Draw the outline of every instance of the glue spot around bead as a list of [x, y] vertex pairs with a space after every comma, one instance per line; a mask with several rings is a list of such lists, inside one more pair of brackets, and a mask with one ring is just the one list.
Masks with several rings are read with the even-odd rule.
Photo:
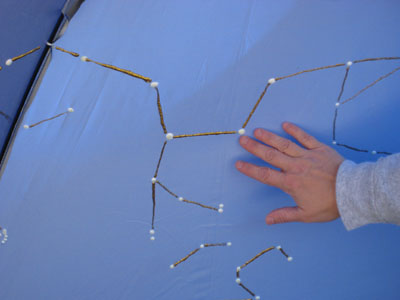
[[219, 213], [223, 213], [223, 209], [221, 208], [219, 208], [218, 211]]
[[244, 135], [245, 134], [245, 130], [246, 129], [242, 128], [238, 130], [238, 134], [240, 135]]
[[293, 259], [294, 258], [289, 256], [287, 259], [290, 263]]
[[159, 84], [158, 82], [151, 82], [150, 85], [152, 88], [157, 88]]
[[282, 248], [280, 245], [276, 247], [276, 249], [281, 250]]
[[172, 263], [172, 265], [170, 265], [170, 269], [173, 269], [175, 267]]
[[81, 56], [80, 60], [81, 58], [81, 61], [86, 62], [88, 58], [87, 56]]
[[157, 178], [153, 177], [151, 180], [151, 181], [153, 184], [157, 182]]
[[340, 105], [340, 102], [336, 102], [335, 105], [337, 107], [341, 106]]
[[168, 140], [172, 140], [174, 136], [172, 133], [167, 133], [166, 136], [167, 141]]
[[200, 248], [204, 248], [204, 244], [202, 244], [201, 243]]
[[235, 279], [236, 283], [240, 284], [241, 282], [240, 278], [236, 278], [236, 281]]
[[349, 68], [352, 66], [353, 62], [352, 61], [349, 61], [346, 63], [346, 67]]
[[69, 109], [68, 107], [68, 112], [71, 112], [69, 113], [74, 112], [74, 109], [70, 107]]
[[7, 61], [6, 59], [6, 64], [7, 66], [11, 66], [13, 62], [12, 59], [8, 59]]
[[178, 200], [182, 202], [184, 199], [183, 197], [179, 197]]
[[271, 85], [275, 83], [276, 82], [275, 78], [270, 78], [268, 81], [269, 84]]
[[23, 128], [25, 129], [29, 129], [31, 127], [28, 125], [24, 125]]
[[242, 269], [241, 268], [240, 266], [236, 268], [237, 273], [238, 272]]

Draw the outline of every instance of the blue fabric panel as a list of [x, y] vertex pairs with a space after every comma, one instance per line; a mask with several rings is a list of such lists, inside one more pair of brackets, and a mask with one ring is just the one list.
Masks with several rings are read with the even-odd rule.
[[[23, 98], [44, 50], [47, 41], [53, 31], [65, 2], [65, 0], [40, 0], [42, 1], [22, 0], [15, 1], [9, 0], [2, 0], [0, 3], [0, 36], [0, 66], [4, 68], [0, 72], [0, 111], [5, 114], [0, 114], [0, 149], [2, 149], [7, 141], [7, 137], [17, 116], [18, 111], [24, 99]], [[5, 66], [5, 61], [10, 58], [17, 56], [30, 50], [38, 46], [42, 46], [41, 49], [28, 57], [15, 62], [9, 67]]]
[[[269, 246], [281, 245], [295, 259], [290, 264], [276, 251], [267, 254], [242, 271], [241, 276], [244, 283], [264, 299], [398, 299], [400, 294], [399, 228], [392, 225], [371, 225], [347, 233], [340, 220], [324, 224], [290, 224], [266, 226], [264, 220], [266, 213], [275, 208], [294, 204], [290, 197], [277, 189], [265, 186], [241, 175], [233, 167], [237, 158], [262, 164], [247, 154], [238, 144], [238, 135], [202, 137], [172, 140], [167, 144], [158, 179], [178, 195], [213, 206], [224, 203], [224, 213], [220, 214], [178, 201], [158, 187], [156, 214], [156, 241], [149, 241], [152, 208], [151, 181], [165, 137], [160, 126], [155, 91], [145, 82], [80, 60], [64, 53], [53, 51], [52, 61], [34, 102], [24, 117], [24, 124], [31, 124], [73, 107], [75, 112], [28, 130], [20, 128], [0, 185], [0, 225], [9, 229], [9, 242], [0, 248], [0, 299], [216, 299], [246, 299], [249, 295], [235, 283], [235, 268]], [[399, 1], [231, 1], [91, 0], [84, 3], [58, 45], [98, 61], [129, 69], [160, 82], [159, 88], [168, 131], [177, 134], [239, 129], [255, 103], [269, 78], [281, 76], [305, 69], [370, 57], [399, 56], [400, 50]], [[283, 135], [280, 125], [285, 120], [295, 122], [326, 143], [332, 142], [332, 123], [335, 103], [345, 71], [344, 67], [306, 74], [280, 81], [271, 87], [247, 127], [248, 135], [260, 126]], [[400, 148], [398, 132], [400, 105], [399, 74], [394, 74], [341, 108], [337, 126], [338, 141], [361, 148], [399, 152]], [[344, 97], [349, 97], [380, 76], [399, 66], [399, 61], [385, 61], [352, 65]], [[168, 267], [203, 243], [223, 242], [231, 241], [233, 246], [205, 249], [172, 270]], [[357, 162], [375, 160], [378, 156], [337, 148], [342, 155]]]

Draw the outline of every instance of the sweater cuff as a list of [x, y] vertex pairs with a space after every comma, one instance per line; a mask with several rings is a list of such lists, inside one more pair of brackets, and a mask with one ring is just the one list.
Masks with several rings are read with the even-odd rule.
[[374, 190], [373, 186], [374, 178], [374, 163], [369, 163], [355, 164], [354, 162], [347, 160], [340, 165], [337, 175], [336, 182], [336, 200], [340, 216], [347, 230], [351, 230], [370, 223], [378, 223], [381, 221], [376, 212], [377, 212], [374, 202]]

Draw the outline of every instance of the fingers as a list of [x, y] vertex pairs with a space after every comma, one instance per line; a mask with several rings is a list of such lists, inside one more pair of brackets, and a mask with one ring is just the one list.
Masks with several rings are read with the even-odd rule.
[[245, 162], [241, 161], [236, 161], [236, 168], [242, 173], [265, 184], [277, 187], [283, 190], [284, 184], [284, 175], [283, 173], [266, 167], [262, 167], [258, 166]]
[[298, 207], [284, 207], [271, 211], [266, 217], [266, 223], [269, 225], [284, 223], [293, 222], [300, 222], [302, 218], [302, 210]]
[[293, 162], [290, 157], [278, 151], [273, 148], [266, 146], [246, 136], [242, 136], [239, 140], [242, 147], [251, 153], [269, 163], [272, 165], [282, 169], [287, 170]]
[[291, 123], [285, 122], [282, 126], [285, 131], [286, 132], [290, 135], [294, 137], [298, 142], [308, 149], [314, 149], [322, 146], [323, 144], [321, 143], [316, 139], [312, 136], [308, 134], [304, 131], [295, 125]]
[[304, 149], [292, 142], [287, 139], [286, 139], [266, 130], [262, 129], [256, 129], [254, 133], [255, 137], [264, 143], [269, 145], [273, 147], [281, 152], [293, 157], [297, 157], [302, 155], [305, 151]]

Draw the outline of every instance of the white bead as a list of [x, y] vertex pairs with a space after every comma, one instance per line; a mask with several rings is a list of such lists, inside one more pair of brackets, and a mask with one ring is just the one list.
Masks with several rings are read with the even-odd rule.
[[238, 273], [241, 269], [240, 265], [239, 268], [238, 266], [236, 270]]
[[240, 284], [241, 282], [240, 278], [236, 278], [236, 281], [235, 279], [236, 283]]
[[293, 259], [294, 258], [289, 256], [287, 259], [290, 263]]
[[200, 248], [204, 248], [205, 247], [203, 243], [202, 245], [201, 243]]
[[153, 237], [152, 235], [150, 238], [151, 241], [154, 241], [155, 239], [154, 235]]
[[12, 59], [8, 59], [7, 61], [6, 59], [6, 64], [7, 66], [11, 66], [12, 62], [13, 63]]
[[172, 140], [174, 136], [173, 133], [167, 133], [166, 136], [167, 141], [168, 140]]
[[221, 208], [219, 208], [218, 211], [219, 213], [223, 213], [223, 209]]
[[269, 84], [271, 85], [275, 83], [276, 82], [275, 78], [270, 78], [268, 81]]
[[151, 82], [150, 85], [153, 89], [154, 88], [158, 87], [159, 83], [157, 82]]
[[5, 244], [5, 241], [3, 240], [0, 242], [3, 244]]
[[30, 126], [26, 124], [22, 127], [25, 129], [29, 129], [30, 127]]
[[374, 156], [375, 154], [376, 156], [377, 152], [376, 150], [372, 150], [371, 152]]
[[183, 197], [179, 197], [178, 199], [179, 201], [183, 201], [185, 199]]
[[255, 296], [255, 300], [260, 300], [260, 296]]
[[348, 61], [346, 64], [347, 68], [351, 67], [353, 63], [352, 61]]
[[231, 246], [232, 244], [232, 242], [227, 242], [227, 246]]
[[219, 208], [223, 208], [224, 206], [224, 204], [219, 204]]
[[155, 233], [155, 230], [153, 229], [152, 229], [148, 232], [152, 235], [156, 234]]
[[335, 105], [337, 107], [341, 106], [340, 105], [340, 102], [336, 102]]
[[245, 130], [246, 129], [242, 128], [238, 130], [238, 134], [240, 135], [244, 135], [245, 134]]
[[337, 143], [336, 139], [335, 141], [334, 139], [332, 142], [333, 145], [336, 145]]
[[157, 178], [153, 177], [151, 180], [151, 181], [153, 184], [157, 182]]
[[88, 58], [87, 56], [81, 56], [80, 60], [84, 62], [86, 62]]
[[170, 266], [170, 269], [173, 269], [175, 267], [172, 263]]
[[280, 246], [278, 246], [275, 248], [279, 250], [283, 248], [279, 245]]
[[69, 109], [68, 107], [68, 112], [71, 112], [69, 113], [74, 112], [74, 109], [70, 107]]

